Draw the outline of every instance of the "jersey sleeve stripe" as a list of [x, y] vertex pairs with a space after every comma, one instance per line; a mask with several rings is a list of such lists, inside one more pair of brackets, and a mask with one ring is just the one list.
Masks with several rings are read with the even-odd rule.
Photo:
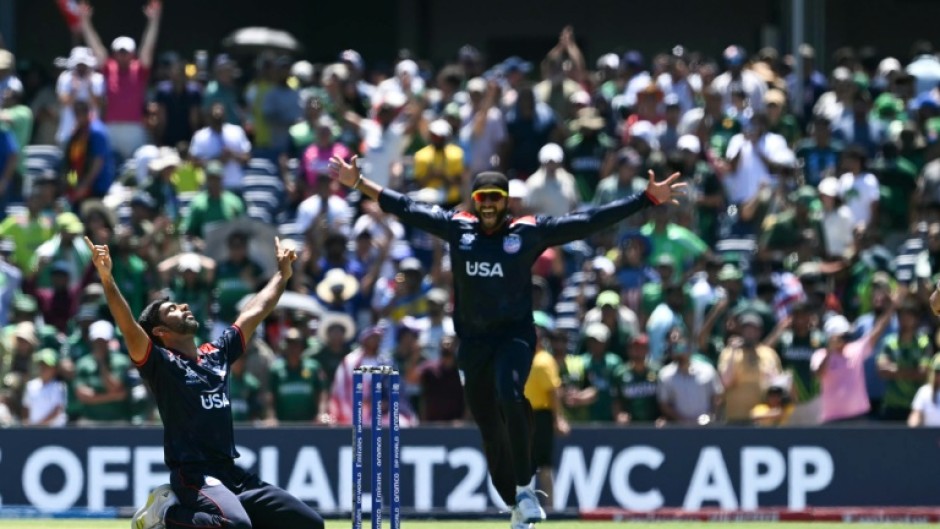
[[238, 325], [233, 324], [232, 327], [233, 328], [237, 331], [239, 336], [241, 340], [242, 347], [242, 351], [244, 354], [247, 350], [245, 338], [243, 333], [241, 329]]
[[148, 341], [148, 345], [146, 353], [142, 361], [138, 363], [132, 356], [131, 358], [135, 365], [142, 366], [146, 364], [151, 352], [153, 345], [153, 341]]

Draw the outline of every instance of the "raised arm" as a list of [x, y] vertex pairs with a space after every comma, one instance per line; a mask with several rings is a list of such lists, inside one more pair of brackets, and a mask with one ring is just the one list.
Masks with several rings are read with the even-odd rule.
[[356, 164], [357, 157], [353, 156], [349, 162], [335, 156], [330, 160], [330, 170], [332, 175], [342, 184], [360, 192], [378, 202], [384, 212], [395, 214], [402, 222], [416, 227], [442, 238], [446, 237], [447, 231], [447, 225], [452, 214], [438, 207], [417, 202], [401, 194], [383, 187], [362, 176]]
[[675, 173], [662, 182], [656, 182], [654, 174], [650, 169], [648, 186], [645, 192], [615, 201], [609, 204], [584, 211], [545, 220], [540, 225], [546, 246], [555, 246], [587, 237], [593, 233], [623, 220], [627, 217], [649, 206], [656, 206], [667, 202], [678, 204], [678, 195], [686, 183], [676, 181], [681, 174]]
[[86, 2], [82, 2], [78, 9], [81, 32], [87, 46], [91, 48], [97, 60], [99, 67], [103, 67], [108, 59], [108, 52], [101, 40], [91, 21], [93, 12], [92, 7]]
[[130, 357], [134, 362], [139, 364], [145, 361], [150, 347], [150, 338], [136, 320], [112, 276], [112, 263], [108, 245], [94, 245], [86, 235], [85, 241], [92, 253], [92, 261], [101, 279], [109, 309], [124, 337]]
[[160, 22], [162, 13], [162, 2], [159, 0], [151, 0], [144, 9], [144, 13], [148, 20], [146, 27], [141, 40], [141, 46], [139, 54], [139, 60], [142, 66], [149, 69], [152, 66], [155, 47], [159, 31]]
[[279, 238], [275, 237], [276, 258], [278, 265], [278, 270], [261, 291], [248, 302], [236, 320], [235, 324], [241, 331], [246, 344], [250, 338], [260, 323], [273, 311], [293, 272], [292, 265], [297, 258], [295, 250], [282, 247]]

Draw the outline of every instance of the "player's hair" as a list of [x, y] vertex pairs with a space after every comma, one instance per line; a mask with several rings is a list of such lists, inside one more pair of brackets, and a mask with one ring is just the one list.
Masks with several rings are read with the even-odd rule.
[[144, 308], [138, 319], [138, 323], [153, 342], [162, 347], [164, 345], [160, 339], [153, 334], [153, 330], [156, 326], [163, 325], [159, 310], [162, 304], [169, 301], [168, 297], [153, 301]]

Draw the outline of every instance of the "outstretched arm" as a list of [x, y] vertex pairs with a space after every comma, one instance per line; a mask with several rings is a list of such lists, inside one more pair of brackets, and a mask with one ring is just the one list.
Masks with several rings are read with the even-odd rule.
[[142, 66], [149, 69], [152, 66], [155, 47], [159, 31], [160, 22], [162, 11], [162, 2], [159, 0], [151, 0], [143, 10], [148, 20], [146, 27], [141, 40], [141, 46], [139, 54], [139, 59]]
[[91, 6], [86, 2], [82, 2], [79, 6], [79, 12], [80, 28], [87, 47], [91, 48], [98, 62], [99, 67], [103, 67], [108, 59], [108, 52], [101, 40], [91, 21], [93, 10]]
[[112, 276], [112, 263], [108, 245], [94, 245], [86, 235], [85, 241], [92, 253], [92, 261], [100, 276], [109, 308], [125, 340], [131, 359], [138, 364], [145, 362], [150, 348], [150, 339], [142, 327], [138, 324]]
[[409, 224], [442, 238], [446, 238], [447, 230], [447, 223], [451, 216], [451, 212], [443, 210], [439, 207], [416, 202], [406, 196], [383, 187], [362, 176], [356, 164], [357, 157], [353, 156], [349, 162], [335, 156], [330, 160], [330, 170], [332, 175], [342, 184], [353, 189], [358, 190], [368, 197], [377, 201], [383, 211], [396, 215], [403, 222]]
[[548, 219], [540, 224], [545, 246], [554, 246], [584, 238], [595, 232], [618, 222], [648, 206], [656, 206], [667, 202], [678, 204], [678, 193], [687, 185], [682, 182], [674, 182], [680, 177], [679, 173], [675, 173], [662, 182], [656, 182], [653, 171], [649, 171], [649, 184], [646, 191], [612, 203], [585, 211]]
[[278, 264], [278, 270], [264, 288], [248, 302], [236, 320], [235, 324], [241, 331], [246, 344], [250, 338], [258, 326], [274, 309], [292, 274], [292, 265], [296, 258], [296, 252], [292, 249], [282, 248], [279, 238], [275, 238], [276, 256]]

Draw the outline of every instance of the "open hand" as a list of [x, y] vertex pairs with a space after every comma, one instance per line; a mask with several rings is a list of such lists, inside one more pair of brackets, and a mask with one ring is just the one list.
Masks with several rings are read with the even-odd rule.
[[154, 19], [159, 18], [162, 12], [162, 2], [159, 0], [151, 0], [144, 8], [144, 12], [145, 16], [149, 19]]
[[112, 262], [108, 245], [95, 245], [86, 235], [84, 239], [88, 247], [92, 254], [92, 261], [100, 276], [103, 278], [110, 276], [112, 268]]
[[344, 186], [349, 187], [354, 186], [360, 177], [360, 173], [356, 162], [358, 157], [353, 155], [348, 163], [339, 156], [334, 156], [330, 159], [329, 166], [329, 171], [331, 176]]
[[935, 315], [940, 316], [940, 283], [938, 283], [933, 292], [930, 296], [929, 300], [930, 306], [932, 311]]
[[78, 17], [80, 21], [84, 23], [90, 21], [92, 17], [93, 13], [93, 8], [87, 1], [83, 1], [78, 4], [77, 11]]
[[276, 258], [279, 270], [282, 276], [285, 280], [291, 278], [293, 270], [291, 265], [297, 258], [296, 250], [293, 248], [288, 248], [287, 245], [282, 246], [280, 239], [276, 236], [275, 240], [276, 252]]
[[679, 204], [678, 197], [682, 194], [682, 190], [688, 185], [684, 182], [675, 182], [680, 177], [680, 173], [674, 173], [661, 182], [656, 182], [654, 172], [650, 169], [648, 185], [645, 192], [659, 204], [671, 203], [677, 205]]

